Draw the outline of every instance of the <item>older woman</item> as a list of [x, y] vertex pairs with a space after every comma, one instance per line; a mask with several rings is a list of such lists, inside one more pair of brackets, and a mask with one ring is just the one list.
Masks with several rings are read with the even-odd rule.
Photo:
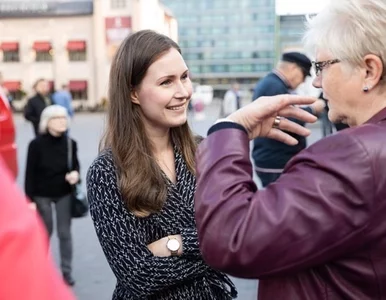
[[197, 156], [198, 187], [195, 198], [196, 216], [200, 246], [205, 261], [214, 267], [235, 276], [261, 279], [259, 286], [259, 299], [386, 299], [386, 173], [384, 169], [386, 162], [386, 86], [385, 82], [386, 36], [386, 2], [382, 0], [340, 0], [331, 2], [328, 7], [310, 21], [306, 42], [313, 49], [316, 56], [315, 69], [317, 76], [313, 84], [322, 89], [330, 107], [329, 118], [334, 122], [342, 121], [352, 127], [320, 141], [302, 152], [288, 163], [280, 179], [263, 190], [258, 190], [252, 179], [252, 167], [249, 157], [249, 139], [262, 136], [293, 142], [283, 131], [291, 124], [280, 116], [295, 108], [286, 105], [297, 100], [289, 96], [277, 96], [256, 101], [231, 115], [225, 121], [216, 123], [210, 130], [208, 138], [200, 145]]
[[71, 185], [76, 184], [79, 180], [79, 164], [77, 156], [77, 143], [71, 139], [72, 158], [72, 166], [68, 165], [68, 148], [69, 141], [66, 133], [68, 129], [69, 121], [69, 117], [67, 111], [64, 107], [57, 105], [52, 105], [45, 108], [42, 112], [39, 127], [39, 131], [40, 135], [30, 142], [28, 150], [26, 171], [25, 178], [25, 190], [26, 194], [36, 205], [38, 211], [43, 220], [49, 236], [51, 236], [53, 229], [52, 204], [55, 204], [56, 212], [56, 221], [60, 247], [61, 265], [64, 281], [71, 286], [76, 284], [71, 275], [72, 251], [71, 220]]

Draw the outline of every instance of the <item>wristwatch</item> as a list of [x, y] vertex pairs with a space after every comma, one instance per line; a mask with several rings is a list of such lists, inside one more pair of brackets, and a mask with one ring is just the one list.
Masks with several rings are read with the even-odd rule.
[[178, 253], [179, 248], [180, 250], [180, 243], [176, 238], [172, 238], [168, 237], [168, 240], [166, 246], [171, 253], [172, 256], [176, 256]]

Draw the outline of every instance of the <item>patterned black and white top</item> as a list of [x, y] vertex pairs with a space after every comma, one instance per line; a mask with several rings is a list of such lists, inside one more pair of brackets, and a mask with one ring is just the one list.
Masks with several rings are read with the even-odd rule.
[[[145, 299], [152, 300], [195, 300], [228, 300], [236, 297], [237, 293], [233, 284], [225, 274], [214, 270], [204, 262], [199, 251], [197, 234], [194, 217], [194, 195], [196, 186], [195, 177], [188, 169], [180, 152], [175, 149], [175, 161], [177, 181], [175, 185], [165, 178], [168, 185], [168, 198], [161, 212], [145, 218], [138, 218], [126, 209], [117, 184], [117, 177], [111, 151], [104, 151], [95, 160], [88, 171], [87, 180], [87, 189], [91, 216], [100, 242], [106, 257], [117, 279], [117, 284], [112, 299], [117, 300]], [[181, 234], [183, 243], [183, 252], [182, 256], [162, 257], [155, 257], [146, 246], [166, 235]]]

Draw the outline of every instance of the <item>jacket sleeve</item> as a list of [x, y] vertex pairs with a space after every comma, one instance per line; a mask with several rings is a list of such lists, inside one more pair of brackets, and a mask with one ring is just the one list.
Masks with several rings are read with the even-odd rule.
[[201, 254], [199, 247], [197, 229], [195, 228], [182, 228], [180, 234], [182, 239], [182, 243], [183, 251], [182, 257], [195, 257], [200, 259], [201, 260], [202, 259]]
[[36, 167], [39, 162], [38, 148], [37, 147], [36, 140], [32, 140], [34, 141], [31, 141], [28, 148], [26, 165], [25, 178], [25, 186], [24, 184], [26, 194], [32, 202], [34, 201], [33, 196], [35, 195], [34, 192], [34, 188], [35, 184], [34, 180], [36, 173]]
[[39, 119], [38, 118], [36, 115], [35, 109], [33, 103], [33, 98], [29, 99], [24, 109], [24, 115], [25, 119], [35, 124], [36, 123], [37, 123]]
[[195, 197], [195, 206], [200, 248], [205, 261], [211, 266], [234, 276], [249, 278], [265, 278], [271, 276], [280, 276], [322, 264], [340, 256], [348, 250], [352, 251], [366, 243], [364, 234], [372, 212], [375, 208], [373, 202], [375, 189], [372, 163], [367, 152], [361, 142], [351, 135], [342, 133], [325, 138], [302, 152], [289, 162], [279, 180], [269, 186], [264, 190], [258, 190], [252, 178], [252, 167], [249, 156], [249, 141], [246, 133], [242, 130], [229, 128], [215, 131], [200, 145], [197, 156], [197, 189]]
[[[94, 163], [89, 169], [87, 177], [87, 188], [90, 205], [90, 212], [100, 243], [111, 268], [117, 279], [125, 288], [127, 292], [134, 297], [142, 299], [188, 279], [195, 278], [208, 271], [209, 267], [200, 259], [187, 259], [185, 255], [178, 257], [155, 257], [147, 247], [147, 244], [138, 227], [138, 219], [126, 211], [125, 207], [121, 204], [122, 200], [116, 184], [116, 176], [110, 168]], [[188, 230], [182, 234], [184, 242], [188, 240], [186, 254], [193, 250], [197, 239], [191, 243], [191, 238], [195, 233]]]

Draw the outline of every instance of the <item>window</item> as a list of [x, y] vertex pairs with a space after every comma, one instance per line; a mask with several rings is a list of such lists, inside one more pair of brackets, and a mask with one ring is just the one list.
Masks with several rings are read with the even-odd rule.
[[200, 73], [200, 67], [198, 66], [191, 66], [189, 69], [191, 75], [194, 74]]
[[43, 52], [36, 52], [36, 62], [50, 62], [52, 61], [52, 57], [51, 53], [53, 52], [49, 51], [45, 51]]
[[186, 60], [196, 60], [203, 59], [203, 53], [189, 53], [185, 55], [183, 55]]
[[19, 44], [16, 42], [4, 42], [2, 43], [1, 44], [1, 49], [3, 52], [3, 61], [6, 62], [18, 62], [20, 61], [19, 52]]
[[86, 61], [86, 52], [84, 51], [69, 51], [69, 61]]
[[212, 66], [211, 67], [211, 71], [215, 73], [219, 73], [228, 72], [228, 65], [214, 65]]
[[126, 4], [127, 0], [111, 0], [111, 9], [119, 9], [126, 8]]
[[253, 66], [249, 64], [244, 64], [242, 65], [231, 65], [230, 68], [230, 72], [248, 72], [248, 73], [253, 71]]
[[72, 96], [73, 100], [87, 100], [88, 98], [88, 91], [87, 93], [88, 82], [84, 80], [74, 80], [69, 82], [69, 89]]
[[40, 42], [36, 42], [33, 44], [33, 48], [36, 52], [36, 59], [35, 57], [36, 62], [48, 62], [52, 61], [52, 57], [53, 53], [51, 44], [50, 42], [42, 41], [38, 41]]
[[84, 41], [69, 41], [67, 44], [67, 48], [69, 56], [69, 61], [86, 61], [86, 42]]
[[257, 64], [253, 66], [254, 71], [257, 72], [266, 72], [271, 70], [273, 66], [272, 64]]
[[242, 66], [240, 65], [230, 65], [229, 67], [229, 71], [232, 72], [241, 72], [242, 70]]
[[237, 59], [241, 58], [241, 52], [239, 51], [231, 51], [233, 52], [228, 52], [226, 58], [235, 59]]
[[226, 54], [222, 53], [224, 52], [215, 51], [211, 53], [211, 59], [224, 59], [224, 58]]
[[3, 61], [6, 62], [19, 62], [20, 60], [19, 55], [19, 51], [3, 51]]

